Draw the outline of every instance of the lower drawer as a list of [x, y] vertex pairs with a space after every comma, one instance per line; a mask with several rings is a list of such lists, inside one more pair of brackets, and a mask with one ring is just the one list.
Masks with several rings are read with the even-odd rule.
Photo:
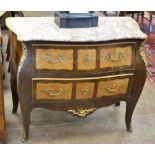
[[121, 94], [126, 94], [127, 92], [128, 87], [129, 83], [129, 79], [127, 76], [126, 78], [108, 79], [104, 79], [100, 81], [99, 80], [97, 92], [97, 97], [108, 96], [116, 95]]
[[0, 130], [4, 130], [5, 129], [4, 124], [4, 117], [1, 113], [0, 116]]
[[59, 100], [82, 100], [98, 98], [113, 96], [119, 95], [120, 96], [129, 96], [130, 94], [130, 89], [131, 87], [133, 74], [129, 73], [131, 74], [126, 74], [109, 76], [86, 78], [37, 78], [33, 79], [33, 86], [32, 91], [33, 97], [33, 101], [40, 102], [49, 102]]

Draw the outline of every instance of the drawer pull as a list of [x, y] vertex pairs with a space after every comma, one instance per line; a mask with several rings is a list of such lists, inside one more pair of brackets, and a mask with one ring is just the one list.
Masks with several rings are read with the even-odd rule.
[[119, 84], [117, 84], [114, 89], [110, 89], [112, 88], [109, 86], [105, 87], [105, 90], [108, 92], [118, 92], [121, 87], [121, 85]]
[[105, 56], [105, 60], [113, 62], [118, 62], [122, 60], [123, 57], [124, 59], [124, 55], [122, 53], [118, 53], [117, 55], [117, 59], [116, 60], [111, 57], [113, 56], [109, 53]]
[[88, 65], [89, 64], [91, 59], [90, 59], [89, 55], [85, 55], [83, 58], [83, 61], [85, 65]]
[[81, 91], [83, 96], [88, 96], [88, 89], [84, 88], [85, 89], [81, 89], [83, 90]]
[[50, 96], [60, 96], [64, 94], [64, 92], [65, 92], [63, 88], [58, 88], [57, 92], [52, 91], [49, 87], [45, 89], [44, 92]]
[[65, 58], [66, 59], [64, 55], [60, 54], [57, 59], [52, 58], [52, 57], [51, 53], [46, 54], [48, 55], [42, 57], [42, 59], [49, 63], [60, 63], [64, 62]]

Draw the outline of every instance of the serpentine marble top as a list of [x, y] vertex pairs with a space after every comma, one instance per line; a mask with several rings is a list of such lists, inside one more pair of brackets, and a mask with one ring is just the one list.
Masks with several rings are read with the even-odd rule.
[[17, 39], [20, 41], [32, 41], [36, 40], [51, 41], [59, 41], [76, 42], [80, 42], [107, 41], [114, 40], [127, 39], [146, 39], [146, 35], [142, 32], [141, 31], [137, 22], [130, 17], [100, 17], [98, 27], [88, 28], [74, 28], [70, 29], [64, 28], [59, 28], [54, 22], [54, 17], [10, 17], [6, 19], [6, 24], [9, 29], [17, 35]]
[[0, 18], [3, 14], [7, 11], [0, 11]]

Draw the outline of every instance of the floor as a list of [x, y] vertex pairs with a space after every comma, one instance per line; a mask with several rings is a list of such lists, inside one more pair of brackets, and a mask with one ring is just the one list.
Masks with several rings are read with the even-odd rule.
[[[74, 143], [78, 144], [89, 143], [108, 143], [112, 144], [121, 143], [155, 143], [155, 91], [148, 81], [146, 81], [144, 88], [136, 108], [134, 112], [133, 119], [133, 133], [126, 132], [125, 119], [125, 103], [122, 101], [120, 107], [111, 106], [104, 108], [98, 110], [93, 114], [84, 119], [73, 117], [69, 114], [64, 112], [58, 112], [41, 109], [35, 109], [32, 113], [31, 117], [30, 134], [28, 141], [25, 143]], [[12, 101], [10, 89], [9, 78], [9, 74], [7, 70], [8, 63], [5, 63], [5, 73], [6, 75], [4, 83], [4, 93], [6, 121], [6, 125], [8, 136], [8, 143], [14, 144], [21, 143], [20, 139], [21, 139], [23, 129], [22, 124], [22, 120], [20, 106], [17, 114], [12, 114]], [[7, 37], [7, 32], [3, 32], [4, 36], [4, 52], [6, 47]]]

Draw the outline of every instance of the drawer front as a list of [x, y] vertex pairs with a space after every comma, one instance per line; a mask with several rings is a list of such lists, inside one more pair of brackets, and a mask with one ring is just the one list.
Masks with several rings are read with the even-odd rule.
[[4, 130], [5, 129], [4, 122], [4, 118], [2, 114], [0, 114], [0, 130]]
[[95, 85], [95, 83], [93, 82], [83, 82], [81, 83], [77, 83], [76, 88], [76, 99], [89, 99], [93, 98], [94, 91]]
[[117, 95], [123, 95], [127, 94], [128, 90], [129, 82], [129, 78], [124, 78], [120, 79], [119, 78], [115, 79], [112, 80], [110, 79], [106, 79], [99, 81], [98, 85], [97, 96], [98, 97], [110, 96]]
[[32, 91], [33, 97], [33, 101], [42, 102], [48, 102], [62, 100], [76, 100], [76, 101], [80, 100], [84, 100], [111, 96], [129, 96], [130, 94], [130, 89], [131, 87], [133, 74], [127, 74], [125, 75], [117, 75], [100, 77], [84, 78], [44, 78], [46, 79], [39, 78], [33, 79], [33, 86]]
[[77, 54], [77, 69], [80, 70], [92, 70], [96, 69], [96, 49], [78, 49]]
[[133, 61], [134, 55], [132, 51], [134, 50], [132, 45], [117, 45], [115, 46], [109, 46], [101, 47], [100, 50], [100, 67], [101, 69], [110, 68], [117, 68], [122, 69], [120, 68], [130, 67], [132, 65]]
[[36, 95], [35, 95], [37, 100], [46, 100], [44, 99], [48, 100], [57, 99], [69, 100], [71, 99], [72, 91], [72, 83], [65, 83], [67, 84], [60, 83], [56, 83], [48, 82], [50, 83], [42, 82], [38, 82], [36, 85], [36, 90], [35, 88]]
[[36, 69], [39, 70], [47, 69], [48, 70], [64, 70], [62, 69], [69, 70], [73, 70], [73, 49], [59, 49], [53, 48], [45, 49], [37, 48], [35, 52], [36, 54]]
[[33, 45], [33, 54], [32, 63], [34, 66], [36, 73], [48, 73], [49, 75], [49, 70], [66, 73], [68, 72], [76, 74], [82, 73], [104, 71], [115, 70], [132, 69], [136, 66], [134, 66], [135, 62], [135, 55], [136, 43], [132, 42], [124, 42], [120, 43], [116, 43], [89, 45], [84, 45], [86, 46], [80, 45], [71, 45], [59, 45], [61, 46], [55, 45], [49, 45], [45, 46], [41, 45]]

